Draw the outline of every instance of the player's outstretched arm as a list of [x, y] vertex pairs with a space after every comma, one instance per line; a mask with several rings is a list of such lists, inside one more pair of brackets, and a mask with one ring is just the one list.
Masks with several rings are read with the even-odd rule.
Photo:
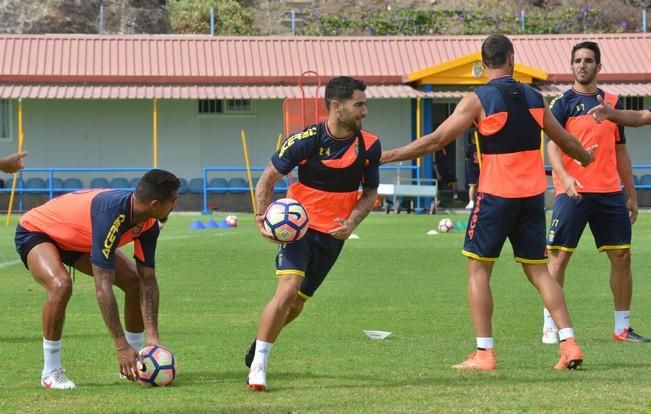
[[474, 120], [478, 118], [482, 111], [482, 107], [478, 97], [473, 93], [469, 93], [462, 98], [452, 114], [433, 132], [411, 142], [407, 145], [382, 152], [381, 164], [405, 160], [409, 160], [414, 159], [426, 154], [436, 152], [458, 137], [463, 136], [465, 131], [471, 126]]
[[24, 151], [18, 153], [12, 154], [0, 159], [0, 170], [6, 173], [13, 173], [23, 168], [24, 168], [24, 159], [28, 153]]
[[140, 304], [145, 328], [147, 335], [147, 345], [155, 345], [160, 343], [158, 327], [158, 316], [160, 295], [155, 272], [155, 269], [143, 265], [138, 262], [136, 264], [139, 277]]
[[136, 379], [136, 362], [138, 359], [138, 353], [128, 343], [126, 339], [120, 322], [118, 309], [116, 300], [112, 289], [115, 278], [115, 274], [114, 270], [105, 269], [92, 264], [93, 273], [95, 281], [97, 300], [105, 323], [115, 343], [116, 355], [120, 369], [120, 372], [132, 381]]
[[588, 111], [588, 114], [593, 116], [598, 122], [609, 120], [623, 126], [636, 127], [647, 125], [651, 125], [651, 110], [619, 110], [614, 108], [607, 102], [603, 101], [602, 96], [596, 96], [600, 103], [599, 105], [592, 108]]
[[587, 149], [583, 147], [577, 138], [570, 134], [561, 126], [548, 108], [545, 108], [543, 122], [544, 126], [543, 128], [545, 133], [567, 154], [579, 162], [584, 167], [590, 164], [594, 159], [593, 153], [597, 148], [597, 144]]
[[257, 211], [255, 221], [261, 235], [269, 240], [274, 241], [273, 235], [264, 228], [264, 213], [272, 200], [274, 184], [280, 179], [285, 176], [277, 170], [271, 162], [269, 162], [262, 174], [256, 186], [255, 195]]
[[547, 152], [550, 163], [554, 172], [562, 182], [566, 194], [573, 199], [579, 199], [581, 196], [578, 191], [582, 188], [582, 184], [574, 177], [569, 175], [564, 167], [560, 148], [551, 140], [547, 145]]
[[362, 193], [351, 213], [347, 219], [341, 218], [336, 219], [338, 226], [329, 231], [329, 234], [338, 239], [343, 240], [347, 240], [354, 230], [372, 210], [377, 194], [377, 188], [363, 188]]

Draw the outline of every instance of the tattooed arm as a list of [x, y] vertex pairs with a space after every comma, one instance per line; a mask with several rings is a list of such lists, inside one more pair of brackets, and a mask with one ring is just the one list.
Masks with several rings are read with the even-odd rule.
[[147, 345], [159, 344], [158, 320], [159, 298], [159, 290], [155, 273], [155, 269], [150, 267], [145, 266], [138, 262], [136, 264], [140, 280], [139, 284], [140, 298], [140, 303], [145, 329], [147, 333]]
[[96, 290], [96, 297], [105, 323], [115, 343], [116, 355], [120, 368], [120, 372], [125, 375], [131, 380], [135, 380], [135, 363], [138, 358], [137, 351], [130, 347], [125, 337], [123, 329], [120, 321], [117, 303], [112, 287], [115, 280], [115, 271], [112, 269], [106, 269], [93, 264], [92, 266]]

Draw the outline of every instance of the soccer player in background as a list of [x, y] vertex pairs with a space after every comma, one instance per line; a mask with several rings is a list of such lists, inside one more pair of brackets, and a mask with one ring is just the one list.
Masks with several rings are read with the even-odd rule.
[[468, 174], [466, 178], [468, 189], [468, 203], [464, 208], [471, 211], [474, 207], [474, 201], [477, 191], [477, 186], [479, 178], [479, 170], [480, 172], [479, 162], [475, 137], [476, 130], [473, 126], [468, 132], [468, 144], [465, 155], [468, 165]]
[[[139, 351], [147, 331], [147, 344], [152, 345], [159, 343], [158, 321], [159, 293], [155, 270], [155, 253], [160, 221], [165, 222], [175, 205], [179, 183], [178, 178], [170, 172], [154, 169], [144, 175], [134, 191], [108, 190], [85, 190], [59, 196], [29, 211], [22, 216], [16, 230], [15, 243], [20, 257], [33, 276], [46, 289], [47, 297], [42, 312], [44, 365], [40, 383], [47, 389], [72, 389], [76, 387], [66, 374], [61, 363], [62, 335], [67, 305], [72, 293], [72, 281], [66, 265], [94, 277], [98, 304], [105, 323], [114, 341], [120, 373], [131, 380], [135, 379]], [[124, 313], [126, 332], [122, 328], [117, 303], [112, 288], [114, 284], [125, 293]], [[117, 248], [133, 240], [135, 263]]]
[[23, 168], [24, 168], [24, 159], [27, 155], [27, 152], [23, 151], [21, 152], [12, 154], [0, 159], [0, 170], [6, 173], [14, 173]]
[[[594, 163], [585, 168], [580, 167], [569, 157], [563, 154], [555, 143], [549, 142], [547, 149], [553, 173], [553, 181], [556, 195], [547, 242], [550, 257], [549, 272], [563, 287], [565, 279], [565, 272], [587, 223], [589, 224], [598, 252], [606, 252], [610, 263], [610, 284], [614, 302], [614, 340], [625, 342], [651, 342], [630, 328], [630, 310], [632, 297], [631, 242], [632, 225], [638, 216], [637, 194], [635, 190], [630, 158], [625, 143], [624, 128], [610, 121], [599, 122], [587, 112], [592, 108], [599, 105], [598, 96], [611, 107], [623, 108], [618, 97], [598, 88], [597, 77], [601, 68], [601, 54], [597, 43], [586, 41], [575, 45], [571, 53], [571, 68], [575, 79], [573, 87], [551, 102], [551, 112], [566, 130], [576, 136], [584, 146], [598, 145]], [[553, 344], [558, 342], [557, 327], [548, 310], [544, 309], [542, 343]]]
[[330, 80], [325, 89], [325, 101], [328, 112], [328, 121], [310, 126], [286, 139], [278, 151], [273, 154], [256, 187], [257, 214], [256, 222], [262, 236], [272, 240], [272, 235], [264, 229], [264, 212], [272, 200], [273, 188], [276, 181], [298, 167], [298, 179], [290, 186], [287, 196], [301, 202], [309, 214], [309, 229], [303, 238], [295, 242], [280, 245], [276, 259], [277, 290], [262, 312], [258, 332], [245, 357], [245, 363], [249, 368], [248, 387], [255, 390], [263, 390], [267, 387], [266, 376], [269, 354], [282, 329], [300, 314], [307, 299], [313, 296], [336, 261], [345, 241], [371, 210], [377, 195], [381, 149], [378, 138], [362, 129], [362, 122], [367, 113], [366, 85], [362, 81], [341, 75]]
[[537, 289], [561, 330], [560, 359], [554, 368], [559, 369], [575, 368], [583, 362], [583, 354], [576, 341], [561, 287], [548, 273], [546, 263], [544, 194], [546, 183], [541, 146], [541, 128], [581, 165], [588, 165], [593, 159], [591, 152], [582, 147], [578, 140], [562, 128], [547, 109], [539, 92], [514, 80], [514, 50], [511, 41], [503, 35], [490, 35], [483, 42], [481, 51], [482, 59], [489, 81], [461, 99], [454, 111], [435, 131], [404, 146], [386, 151], [382, 154], [381, 163], [412, 159], [438, 150], [463, 134], [474, 122], [479, 132], [481, 165], [478, 192], [468, 225], [462, 254], [468, 257], [468, 298], [476, 336], [476, 351], [465, 361], [452, 367], [459, 369], [496, 370], [492, 329], [493, 300], [490, 285], [492, 269], [508, 236], [511, 242], [516, 261], [521, 263], [527, 278]]

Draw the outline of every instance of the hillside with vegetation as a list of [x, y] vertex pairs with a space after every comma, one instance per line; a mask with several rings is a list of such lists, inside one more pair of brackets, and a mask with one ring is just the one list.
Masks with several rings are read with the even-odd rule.
[[273, 1], [269, 0], [169, 0], [168, 6], [172, 28], [176, 33], [210, 33], [209, 8], [215, 7], [215, 34], [285, 35], [294, 33], [300, 35], [423, 35], [432, 34], [463, 35], [499, 32], [510, 34], [527, 33], [642, 32], [642, 11], [650, 0], [509, 0], [432, 0], [428, 1], [390, 0], [346, 0], [342, 1], [320, 0]]
[[355, 0], [0, 0], [0, 33], [154, 33], [209, 34], [211, 30], [210, 9], [214, 11], [214, 35], [427, 35], [432, 34], [463, 35], [499, 32], [510, 34], [525, 33], [642, 32], [642, 11], [651, 0]]

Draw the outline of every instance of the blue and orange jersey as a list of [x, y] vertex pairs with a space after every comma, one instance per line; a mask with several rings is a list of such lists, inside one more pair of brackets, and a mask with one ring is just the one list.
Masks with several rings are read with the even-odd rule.
[[380, 141], [376, 136], [364, 130], [356, 131], [349, 137], [344, 139], [335, 138], [329, 131], [326, 122], [309, 126], [303, 130], [288, 137], [271, 159], [272, 164], [281, 174], [287, 174], [298, 165], [298, 180], [290, 185], [287, 196], [301, 202], [309, 214], [311, 228], [325, 233], [339, 225], [333, 219], [338, 218], [348, 218], [359, 198], [359, 184], [366, 188], [377, 188], [379, 184], [379, 164], [381, 153]]
[[522, 198], [541, 194], [546, 189], [546, 183], [542, 153], [542, 137], [543, 117], [545, 108], [543, 99], [540, 93], [529, 86], [519, 83], [509, 76], [494, 79], [474, 91], [479, 98], [486, 116], [477, 124], [479, 143], [479, 156], [481, 160], [481, 166], [478, 191], [484, 193], [506, 198]]
[[[621, 184], [617, 169], [616, 150], [616, 145], [626, 143], [624, 128], [610, 121], [597, 122], [592, 116], [587, 114], [590, 109], [599, 104], [597, 96], [601, 97], [617, 109], [622, 109], [623, 106], [617, 96], [611, 94], [598, 89], [596, 93], [588, 94], [579, 92], [572, 88], [550, 103], [551, 111], [558, 121], [567, 131], [577, 137], [585, 148], [595, 144], [599, 146], [595, 154], [595, 161], [586, 167], [582, 167], [566, 154], [562, 154], [563, 165], [568, 174], [577, 179], [583, 185], [579, 192], [592, 193], [607, 193], [621, 191]], [[553, 181], [556, 194], [564, 193], [565, 191], [559, 178], [553, 172]]]
[[132, 218], [133, 202], [131, 191], [108, 190], [89, 190], [66, 194], [55, 198], [40, 206], [30, 210], [21, 217], [20, 225], [27, 230], [45, 233], [56, 242], [59, 247], [65, 250], [88, 253], [93, 264], [106, 269], [114, 269], [114, 253], [116, 248], [134, 241], [134, 257], [143, 265], [154, 268], [155, 264], [155, 252], [159, 229], [157, 220], [152, 218], [142, 223], [135, 223]]

